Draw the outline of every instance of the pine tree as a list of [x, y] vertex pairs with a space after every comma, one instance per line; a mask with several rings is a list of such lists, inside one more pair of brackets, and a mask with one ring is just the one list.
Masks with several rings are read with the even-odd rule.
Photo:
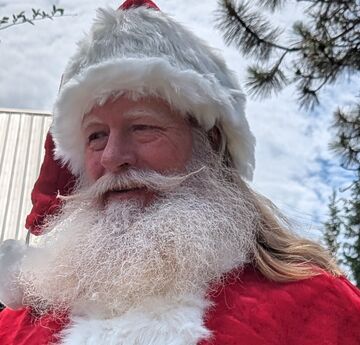
[[[246, 87], [251, 96], [266, 97], [277, 93], [290, 84], [294, 84], [298, 95], [298, 102], [301, 107], [311, 109], [320, 103], [319, 95], [324, 86], [330, 85], [344, 75], [354, 75], [360, 71], [360, 0], [297, 0], [305, 5], [305, 21], [296, 22], [286, 36], [266, 18], [266, 13], [281, 10], [288, 0], [255, 0], [251, 2], [243, 0], [219, 0], [216, 18], [217, 26], [222, 33], [226, 44], [236, 46], [245, 57], [249, 57], [256, 62], [248, 67]], [[342, 168], [354, 172], [354, 178], [350, 186], [350, 198], [345, 200], [344, 215], [337, 214], [335, 202], [330, 202], [330, 218], [325, 225], [325, 240], [333, 252], [339, 251], [337, 236], [341, 235], [346, 238], [341, 255], [351, 270], [355, 281], [360, 287], [360, 103], [348, 111], [338, 110], [335, 115], [334, 128], [338, 131], [331, 148], [342, 158]]]
[[238, 48], [245, 57], [251, 57], [256, 63], [248, 67], [247, 81], [246, 86], [250, 94], [261, 97], [272, 95], [291, 83], [295, 84], [298, 94], [298, 100], [301, 106], [312, 107], [319, 103], [319, 92], [324, 86], [334, 82], [345, 73], [351, 74], [360, 70], [360, 0], [296, 0], [306, 3], [306, 22], [296, 22], [286, 36], [291, 38], [287, 39], [279, 28], [275, 27], [266, 19], [264, 9], [271, 11], [279, 10], [288, 0], [257, 0], [250, 3], [243, 0], [219, 0], [216, 15], [217, 26], [223, 34], [225, 42]]
[[346, 239], [344, 246], [344, 261], [351, 269], [355, 281], [360, 287], [360, 105], [357, 105], [353, 110], [347, 113], [339, 110], [335, 113], [335, 121], [334, 126], [337, 130], [337, 135], [331, 146], [334, 151], [341, 157], [341, 164], [343, 168], [354, 172], [355, 177], [353, 183], [349, 186], [350, 192], [350, 198], [346, 201], [345, 210], [345, 214], [343, 218], [344, 228], [344, 235]]
[[354, 281], [355, 281], [357, 286], [360, 287], [360, 220], [360, 179], [358, 174], [357, 180], [353, 183], [351, 192], [351, 199], [348, 200], [348, 204], [346, 210], [346, 229], [345, 234], [347, 241], [344, 245], [344, 251], [345, 263], [350, 267]]
[[329, 217], [328, 221], [324, 225], [324, 240], [327, 248], [334, 258], [336, 258], [339, 265], [342, 261], [340, 255], [340, 250], [339, 235], [341, 231], [342, 225], [342, 220], [339, 207], [338, 206], [339, 201], [337, 198], [337, 196], [335, 189], [329, 201]]

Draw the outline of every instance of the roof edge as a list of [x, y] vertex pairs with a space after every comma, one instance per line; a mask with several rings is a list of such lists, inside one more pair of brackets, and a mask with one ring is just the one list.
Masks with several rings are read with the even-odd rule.
[[52, 116], [52, 113], [49, 111], [41, 110], [27, 109], [9, 108], [1, 108], [0, 106], [0, 113], [10, 113], [25, 114], [39, 115], [48, 116]]

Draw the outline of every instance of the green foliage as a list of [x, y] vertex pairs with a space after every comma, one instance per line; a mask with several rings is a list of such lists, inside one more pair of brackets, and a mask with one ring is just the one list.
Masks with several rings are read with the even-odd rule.
[[343, 249], [344, 263], [350, 267], [354, 280], [360, 288], [360, 104], [357, 104], [354, 108], [347, 112], [345, 112], [339, 109], [335, 114], [334, 128], [337, 130], [337, 134], [330, 147], [341, 157], [341, 165], [344, 169], [349, 170], [354, 172], [354, 180], [349, 187], [351, 197], [345, 200], [344, 214], [341, 218], [342, 226], [339, 227], [346, 240]]
[[[297, 91], [299, 105], [310, 110], [320, 103], [320, 92], [324, 86], [330, 85], [338, 80], [340, 76], [353, 75], [360, 72], [360, 0], [297, 0], [305, 5], [304, 21], [295, 22], [290, 31], [284, 34], [267, 19], [267, 13], [280, 10], [288, 0], [255, 0], [251, 2], [243, 0], [218, 0], [218, 10], [216, 16], [217, 27], [222, 33], [226, 44], [234, 46], [246, 57], [251, 57], [254, 62], [247, 70], [246, 88], [251, 95], [259, 97], [268, 97], [277, 93], [290, 84], [294, 84]], [[324, 239], [330, 251], [341, 261], [351, 269], [354, 280], [360, 287], [360, 102], [347, 112], [340, 110], [336, 111], [334, 127], [337, 132], [331, 144], [331, 148], [341, 159], [341, 167], [354, 173], [353, 181], [347, 189], [351, 197], [338, 199], [335, 193], [329, 203], [330, 217], [324, 225]], [[346, 241], [343, 245], [339, 245], [339, 236]], [[356, 88], [353, 92], [359, 92]]]
[[283, 6], [286, 1], [287, 0], [264, 0], [262, 1], [258, 1], [259, 5], [261, 5], [268, 8], [273, 11], [274, 11], [282, 6]]
[[342, 259], [340, 257], [340, 244], [338, 238], [343, 226], [340, 210], [339, 204], [339, 200], [337, 199], [337, 195], [335, 189], [329, 201], [329, 217], [328, 221], [324, 225], [324, 240], [327, 248], [334, 258], [338, 258], [337, 259], [338, 264], [342, 263]]
[[357, 180], [353, 184], [351, 188], [351, 198], [347, 201], [345, 222], [346, 220], [345, 234], [347, 241], [344, 246], [344, 252], [345, 262], [350, 268], [354, 279], [358, 287], [360, 287], [360, 220], [360, 176], [358, 174]]
[[338, 77], [344, 73], [358, 72], [360, 68], [360, 37], [358, 33], [360, 25], [360, 0], [297, 0], [307, 4], [306, 15], [306, 24], [302, 22], [297, 22], [286, 36], [266, 19], [264, 8], [272, 11], [279, 10], [288, 1], [284, 0], [258, 0], [254, 3], [243, 0], [219, 0], [216, 18], [217, 26], [223, 34], [225, 42], [238, 48], [243, 55], [255, 59], [255, 63], [248, 68], [248, 79], [247, 86], [250, 94], [265, 97], [277, 92], [290, 83], [294, 83], [297, 90], [299, 104], [306, 108], [312, 108], [319, 103], [319, 92], [323, 87], [336, 81]]
[[288, 81], [284, 73], [279, 67], [281, 60], [281, 58], [272, 68], [268, 69], [264, 69], [260, 66], [252, 67], [250, 66], [248, 69], [248, 78], [246, 84], [247, 89], [253, 96], [266, 97], [271, 95], [272, 93], [281, 91], [283, 87], [287, 85]]
[[353, 109], [348, 112], [343, 111], [339, 108], [335, 113], [334, 127], [337, 131], [336, 137], [331, 144], [331, 148], [340, 156], [342, 161], [341, 164], [343, 168], [357, 172], [359, 172], [360, 166], [360, 103], [353, 108]]
[[52, 10], [48, 13], [42, 10], [32, 8], [32, 15], [27, 15], [24, 10], [17, 14], [14, 14], [10, 17], [5, 16], [0, 19], [0, 30], [4, 30], [10, 27], [21, 24], [28, 23], [34, 26], [34, 22], [37, 21], [47, 19], [51, 20], [55, 17], [60, 17], [64, 15], [64, 9], [58, 8], [53, 4]]
[[[276, 28], [271, 28], [271, 24], [261, 16], [251, 11], [249, 5], [245, 2], [240, 2], [239, 4], [235, 5], [232, 0], [224, 0], [220, 3], [222, 4], [218, 12], [218, 28], [223, 32], [224, 40], [228, 45], [235, 44], [245, 56], [250, 56], [262, 61], [267, 61], [271, 55], [273, 49], [277, 47], [273, 42], [280, 33], [280, 31]], [[226, 18], [226, 20], [221, 19]]]

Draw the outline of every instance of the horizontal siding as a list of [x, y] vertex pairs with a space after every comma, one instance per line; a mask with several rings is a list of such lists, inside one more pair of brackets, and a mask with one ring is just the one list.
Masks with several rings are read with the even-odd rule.
[[20, 110], [4, 109], [0, 109], [0, 221], [0, 242], [10, 238], [14, 239], [25, 240], [27, 232], [24, 226], [25, 222], [26, 216], [31, 210], [31, 191], [39, 172], [43, 158], [44, 152], [43, 148], [47, 132], [51, 122], [51, 117], [49, 113]]

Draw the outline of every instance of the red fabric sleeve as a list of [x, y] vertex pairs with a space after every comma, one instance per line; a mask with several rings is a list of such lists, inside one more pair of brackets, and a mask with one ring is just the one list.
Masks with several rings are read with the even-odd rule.
[[206, 325], [213, 333], [213, 340], [204, 342], [200, 345], [335, 345], [360, 345], [360, 292], [344, 278], [336, 278], [326, 273], [310, 279], [289, 283], [278, 283], [269, 281], [253, 270], [248, 270], [238, 279], [234, 279], [211, 296], [215, 306], [208, 313], [206, 317]]
[[66, 167], [61, 166], [61, 162], [54, 160], [53, 156], [54, 144], [50, 133], [48, 133], [45, 143], [45, 154], [39, 176], [34, 186], [31, 196], [33, 207], [26, 219], [26, 228], [30, 230], [32, 234], [37, 235], [41, 234], [43, 222], [46, 216], [54, 214], [58, 210], [60, 202], [57, 196], [59, 192], [62, 195], [67, 195], [72, 189], [75, 182], [75, 178]]
[[0, 344], [5, 345], [47, 345], [55, 343], [58, 341], [58, 334], [68, 321], [66, 317], [55, 318], [50, 316], [46, 316], [38, 319], [31, 315], [30, 310], [27, 308], [15, 311], [10, 309], [6, 309], [0, 312]]
[[[205, 320], [206, 327], [211, 330], [213, 335], [212, 339], [200, 343], [200, 345], [360, 345], [360, 294], [358, 289], [353, 286], [344, 278], [335, 278], [326, 274], [302, 281], [291, 283], [276, 283], [267, 280], [255, 271], [247, 270], [240, 278], [232, 279], [224, 286], [211, 294], [213, 308], [208, 311]], [[68, 322], [67, 317], [54, 318], [47, 316], [40, 319], [33, 318], [28, 309], [16, 311], [6, 309], [0, 313], [0, 343], [6, 345], [46, 345], [58, 342], [58, 334]]]

